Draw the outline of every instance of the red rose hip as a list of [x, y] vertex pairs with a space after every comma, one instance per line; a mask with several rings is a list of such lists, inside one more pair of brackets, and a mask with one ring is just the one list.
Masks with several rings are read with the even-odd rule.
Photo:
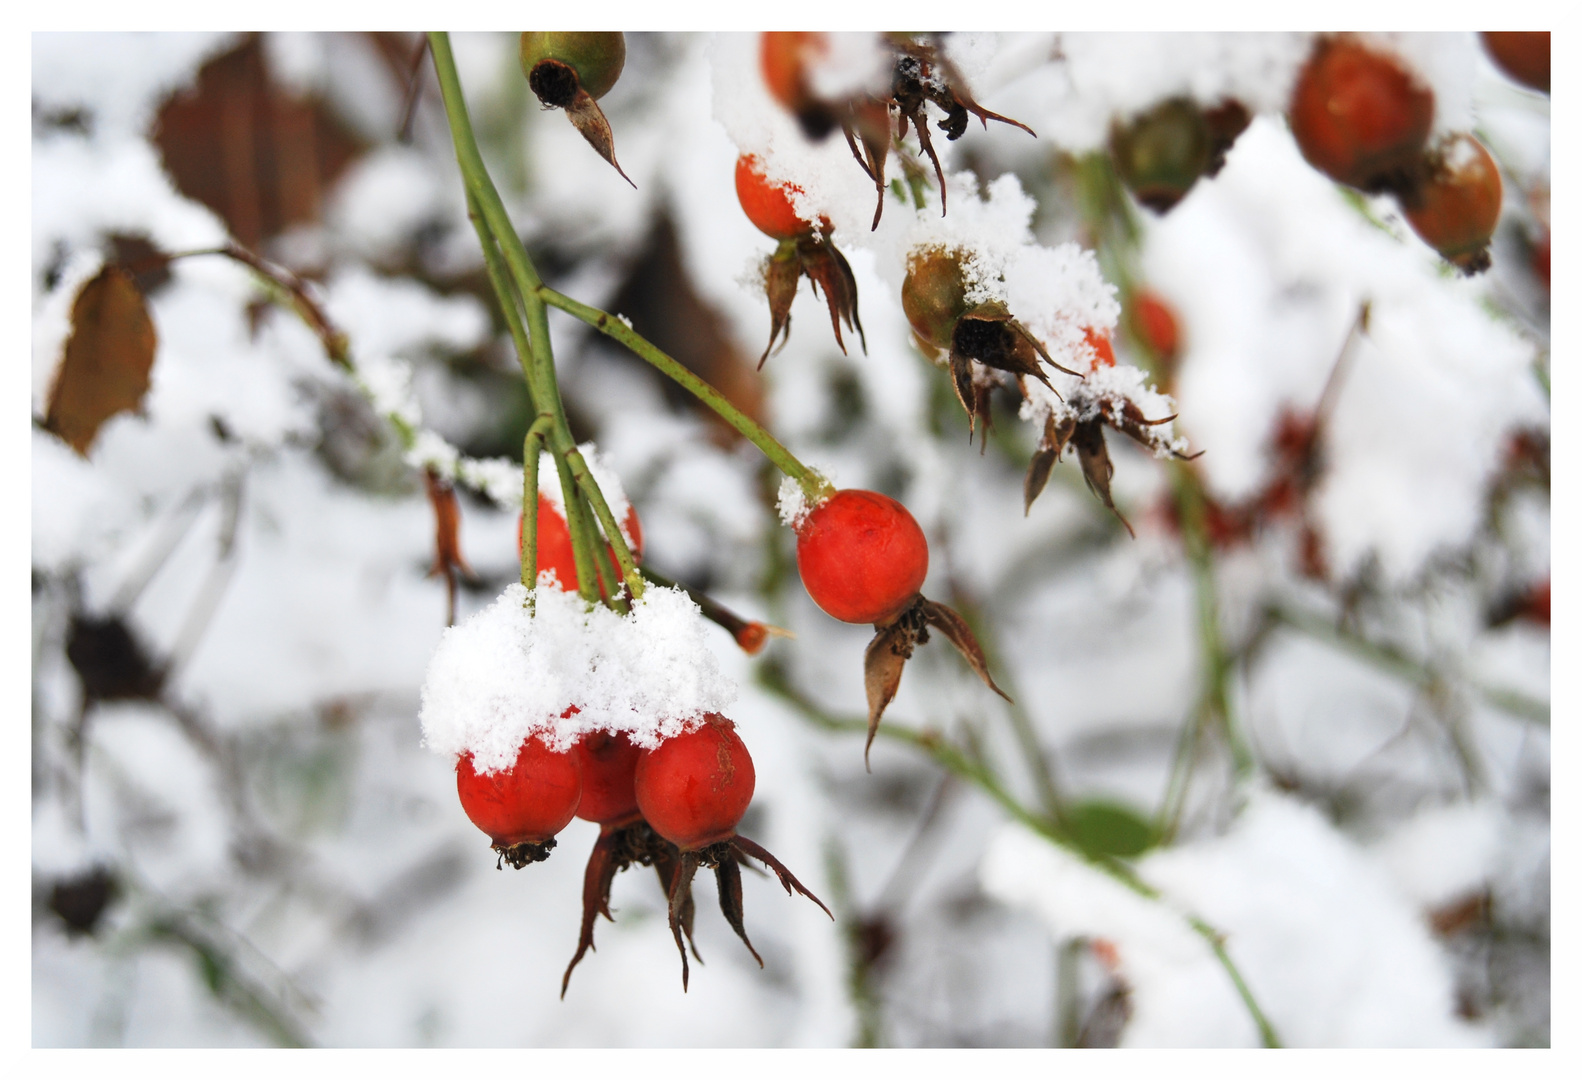
[[525, 740], [512, 767], [484, 775], [475, 770], [471, 754], [465, 754], [457, 761], [457, 787], [462, 806], [469, 819], [490, 837], [495, 849], [516, 867], [546, 857], [555, 836], [573, 819], [582, 793], [581, 767], [571, 754], [551, 751], [536, 735]]
[[1480, 142], [1469, 134], [1452, 135], [1429, 155], [1427, 179], [1408, 195], [1401, 196], [1403, 212], [1416, 233], [1446, 259], [1467, 273], [1476, 273], [1489, 267], [1488, 245], [1498, 223], [1501, 208], [1502, 185], [1497, 164]]
[[1427, 141], [1434, 117], [1434, 94], [1393, 56], [1372, 50], [1352, 38], [1321, 39], [1299, 76], [1288, 112], [1291, 129], [1306, 161], [1336, 181], [1372, 192], [1408, 187], [1412, 170]]
[[841, 490], [809, 513], [797, 527], [797, 564], [804, 586], [817, 605], [833, 618], [850, 623], [878, 623], [902, 613], [917, 597], [928, 570], [928, 543], [918, 523], [902, 504], [880, 493], [862, 490]]
[[639, 814], [635, 791], [635, 772], [641, 749], [633, 744], [624, 732], [597, 731], [583, 736], [573, 748], [572, 753], [580, 766], [582, 778], [582, 795], [575, 816], [598, 824], [620, 825], [635, 819]]
[[694, 851], [732, 838], [751, 801], [755, 784], [755, 771], [747, 748], [735, 731], [733, 722], [717, 714], [709, 714], [700, 728], [666, 740], [655, 749], [643, 752], [636, 763], [635, 788], [638, 807], [653, 829], [684, 852]]

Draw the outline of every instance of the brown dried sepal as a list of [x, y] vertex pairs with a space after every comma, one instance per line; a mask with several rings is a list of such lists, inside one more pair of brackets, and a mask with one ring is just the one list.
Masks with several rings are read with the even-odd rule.
[[828, 307], [835, 339], [842, 352], [846, 352], [841, 326], [842, 321], [858, 334], [865, 353], [866, 343], [858, 312], [857, 285], [848, 261], [827, 236], [813, 230], [804, 236], [781, 241], [764, 270], [765, 291], [771, 314], [771, 336], [758, 365], [760, 370], [770, 354], [789, 341], [790, 312], [801, 276], [805, 275], [812, 284], [815, 295], [822, 293]]
[[617, 162], [613, 147], [613, 135], [607, 120], [597, 102], [584, 90], [579, 90], [573, 101], [565, 107], [566, 115], [576, 129], [593, 148], [636, 190], [636, 185], [624, 172]]
[[747, 863], [748, 857], [759, 860], [775, 873], [790, 896], [794, 891], [813, 901], [833, 920], [834, 916], [823, 902], [803, 885], [776, 857], [755, 842], [739, 835], [697, 850], [681, 853], [669, 894], [670, 925], [682, 960], [684, 993], [689, 983], [689, 966], [682, 936], [684, 925], [690, 942], [690, 916], [687, 911], [691, 904], [691, 884], [698, 868], [704, 866], [715, 870], [721, 911], [727, 922], [741, 939], [762, 969], [763, 960], [751, 943], [744, 927], [740, 866]]
[[919, 594], [912, 604], [887, 624], [876, 624], [876, 634], [864, 653], [865, 684], [869, 708], [867, 740], [865, 746], [865, 765], [883, 713], [896, 694], [905, 664], [917, 646], [928, 643], [930, 626], [942, 632], [986, 685], [1009, 703], [1012, 699], [992, 680], [983, 651], [964, 619], [949, 606], [928, 600]]
[[593, 149], [602, 157], [635, 189], [636, 185], [619, 166], [614, 153], [612, 131], [600, 107], [582, 86], [573, 66], [553, 58], [545, 58], [534, 66], [529, 76], [529, 85], [545, 109], [562, 108], [573, 125]]
[[1024, 484], [1024, 515], [1030, 511], [1030, 507], [1044, 488], [1055, 464], [1059, 461], [1075, 430], [1076, 422], [1074, 417], [1068, 414], [1057, 421], [1052, 414], [1046, 418], [1044, 431], [1032, 457]]
[[[614, 921], [608, 905], [615, 874], [633, 865], [652, 866], [658, 875], [662, 889], [668, 900], [672, 895], [680, 868], [681, 854], [675, 846], [656, 833], [640, 816], [635, 821], [603, 825], [588, 861], [583, 884], [583, 913], [577, 950], [564, 974], [561, 995], [564, 999], [572, 972], [589, 949], [594, 948], [593, 933], [596, 917], [601, 914], [608, 920]], [[693, 940], [694, 904], [689, 889], [683, 897], [678, 917], [680, 929], [700, 962]]]
[[958, 320], [953, 335], [949, 363], [953, 386], [959, 401], [969, 416], [969, 436], [976, 430], [976, 419], [981, 416], [988, 422], [988, 389], [993, 385], [976, 376], [971, 366], [973, 362], [1021, 377], [1032, 376], [1061, 397], [1039, 365], [1040, 359], [1056, 369], [1079, 377], [1083, 375], [1053, 361], [1045, 347], [998, 302], [990, 301], [979, 305]]
[[1114, 467], [1108, 453], [1101, 420], [1095, 419], [1076, 423], [1070, 442], [1076, 448], [1082, 472], [1088, 487], [1121, 522], [1134, 539], [1136, 534], [1127, 520], [1115, 506], [1110, 491], [1110, 481], [1113, 475]]
[[985, 109], [973, 99], [959, 70], [931, 45], [903, 38], [891, 41], [898, 56], [892, 78], [890, 105], [899, 112], [897, 138], [905, 138], [909, 122], [916, 130], [920, 147], [932, 164], [940, 187], [942, 216], [946, 210], [946, 187], [941, 166], [929, 133], [924, 105], [930, 101], [947, 114], [937, 125], [950, 141], [958, 140], [966, 130], [969, 114], [980, 118], [985, 129], [990, 118], [1020, 128], [1036, 138], [1036, 133], [1022, 123]]
[[447, 584], [447, 626], [454, 624], [457, 577], [459, 572], [472, 582], [478, 578], [461, 553], [459, 541], [460, 512], [458, 499], [453, 486], [431, 468], [424, 470], [424, 481], [435, 519], [435, 555], [428, 577], [444, 576]]

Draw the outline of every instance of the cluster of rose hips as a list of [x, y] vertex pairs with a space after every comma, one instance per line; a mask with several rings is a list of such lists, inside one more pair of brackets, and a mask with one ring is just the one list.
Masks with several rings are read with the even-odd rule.
[[1330, 178], [1369, 193], [1393, 193], [1413, 230], [1447, 260], [1469, 275], [1489, 267], [1488, 245], [1499, 219], [1503, 191], [1498, 169], [1489, 152], [1470, 133], [1451, 133], [1429, 144], [1435, 109], [1434, 95], [1400, 59], [1351, 36], [1321, 37], [1298, 77], [1288, 111], [1291, 130], [1306, 160]]
[[[633, 865], [654, 866], [668, 902], [669, 920], [682, 960], [683, 987], [688, 981], [687, 945], [692, 945], [693, 911], [692, 882], [699, 866], [715, 869], [721, 908], [728, 922], [762, 966], [744, 928], [740, 866], [752, 857], [773, 870], [787, 890], [799, 892], [829, 912], [772, 853], [735, 832], [750, 803], [756, 782], [752, 760], [732, 721], [710, 713], [696, 726], [647, 750], [634, 744], [625, 732], [595, 731], [585, 734], [566, 751], [555, 751], [538, 735], [527, 737], [510, 767], [487, 775], [476, 772], [470, 755], [461, 755], [456, 764], [458, 793], [466, 815], [488, 836], [500, 860], [518, 868], [546, 859], [555, 846], [555, 837], [575, 816], [601, 827], [585, 871], [582, 920], [577, 949], [563, 977], [562, 995], [575, 968], [592, 946], [597, 915], [613, 919], [609, 903], [614, 874]], [[538, 566], [554, 572], [560, 588], [575, 590], [578, 584], [568, 525], [553, 503], [541, 494], [537, 509]], [[629, 508], [625, 523], [636, 556], [641, 553], [641, 531], [635, 511]], [[566, 719], [578, 712], [574, 705], [562, 715]]]
[[[670, 924], [681, 957], [684, 989], [689, 979], [688, 945], [694, 956], [692, 883], [699, 866], [715, 870], [722, 914], [761, 965], [744, 927], [740, 868], [750, 857], [771, 868], [789, 893], [797, 891], [829, 911], [772, 853], [735, 831], [751, 802], [755, 781], [753, 762], [732, 721], [710, 713], [695, 727], [648, 750], [635, 745], [624, 732], [596, 731], [583, 735], [568, 751], [556, 752], [538, 735], [527, 737], [510, 768], [481, 775], [465, 753], [456, 763], [458, 793], [465, 813], [489, 837], [500, 862], [520, 868], [549, 857], [557, 835], [576, 816], [601, 827], [585, 871], [582, 920], [577, 949], [563, 977], [563, 995], [574, 969], [591, 947], [597, 915], [613, 918], [608, 905], [615, 873], [634, 865], [653, 866], [667, 898]], [[920, 595], [928, 564], [927, 542], [919, 525], [900, 503], [876, 492], [843, 489], [824, 499], [797, 521], [797, 562], [809, 594], [824, 611], [841, 621], [873, 624], [877, 632], [865, 655], [870, 747], [883, 711], [896, 694], [905, 662], [933, 628], [942, 632], [997, 694], [980, 645], [957, 612]], [[537, 508], [538, 566], [553, 571], [561, 588], [575, 589], [577, 581], [568, 528], [554, 504], [542, 494]], [[639, 555], [641, 531], [635, 511], [629, 509], [625, 523]]]

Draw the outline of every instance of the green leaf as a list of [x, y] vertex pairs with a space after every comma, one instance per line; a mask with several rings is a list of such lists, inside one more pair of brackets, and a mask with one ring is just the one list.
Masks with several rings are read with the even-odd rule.
[[1135, 857], [1155, 846], [1158, 838], [1153, 825], [1130, 808], [1118, 803], [1095, 798], [1075, 805], [1066, 812], [1066, 826], [1073, 840], [1089, 854], [1123, 857]]

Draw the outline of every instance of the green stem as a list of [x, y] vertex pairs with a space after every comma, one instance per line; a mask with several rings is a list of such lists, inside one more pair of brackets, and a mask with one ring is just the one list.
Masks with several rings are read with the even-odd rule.
[[[518, 297], [525, 313], [525, 327], [511, 327], [520, 353], [525, 339], [528, 351], [521, 356], [529, 390], [538, 410], [553, 419], [546, 438], [557, 465], [579, 579], [579, 593], [594, 603], [600, 594], [592, 571], [597, 554], [586, 526], [572, 518], [580, 516], [581, 507], [572, 473], [582, 473], [581, 489], [601, 519], [612, 518], [573, 441], [558, 386], [544, 300], [538, 294], [543, 285], [514, 227], [482, 159], [466, 107], [447, 33], [431, 32], [429, 42], [458, 160], [475, 220], [488, 263], [492, 247], [497, 243], [514, 291], [498, 276], [498, 266], [491, 270], [491, 278], [511, 324]], [[640, 595], [641, 583], [627, 549], [621, 571], [635, 587], [633, 595]], [[619, 555], [625, 546], [617, 527], [611, 540]], [[606, 593], [616, 603], [615, 589]]]
[[[1161, 903], [1162, 893], [1138, 877], [1132, 868], [1115, 857], [1087, 852], [1053, 822], [1023, 806], [985, 766], [933, 732], [914, 730], [892, 722], [879, 726], [878, 736], [909, 745], [927, 754], [936, 764], [973, 783], [1016, 821], [1100, 871], [1144, 899]], [[866, 735], [867, 718], [843, 718], [830, 715], [798, 691], [775, 663], [760, 664], [757, 674], [760, 684], [795, 707], [805, 718], [827, 731]], [[1183, 916], [1194, 931], [1204, 938], [1231, 979], [1241, 999], [1258, 1028], [1265, 1047], [1281, 1047], [1279, 1038], [1224, 946], [1224, 935], [1198, 916], [1187, 913]]]
[[538, 507], [538, 465], [544, 441], [544, 430], [547, 426], [546, 419], [541, 417], [529, 429], [524, 441], [522, 538], [521, 559], [521, 583], [531, 593], [536, 587], [537, 571]]
[[811, 501], [817, 501], [828, 496], [831, 490], [825, 478], [801, 462], [765, 429], [728, 401], [719, 391], [637, 333], [623, 321], [602, 310], [567, 297], [545, 286], [540, 286], [536, 293], [546, 303], [568, 313], [617, 341], [695, 396], [753, 444], [783, 473], [799, 483]]

